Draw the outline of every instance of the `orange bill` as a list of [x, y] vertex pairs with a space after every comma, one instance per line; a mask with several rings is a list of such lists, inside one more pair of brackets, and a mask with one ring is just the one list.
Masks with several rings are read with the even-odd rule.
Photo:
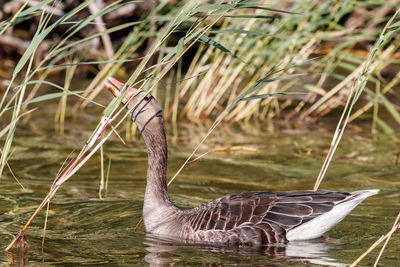
[[[120, 95], [120, 91], [124, 84], [112, 77], [107, 77], [105, 82], [104, 83], [107, 88], [112, 92], [115, 97], [117, 97]], [[129, 89], [128, 90], [128, 91], [124, 98], [123, 98], [121, 102], [124, 104], [135, 94], [138, 92], [138, 89], [137, 89], [133, 87]]]

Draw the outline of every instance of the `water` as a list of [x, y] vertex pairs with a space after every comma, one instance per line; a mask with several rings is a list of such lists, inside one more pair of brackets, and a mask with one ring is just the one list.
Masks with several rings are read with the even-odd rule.
[[[320, 239], [259, 248], [247, 248], [243, 249], [214, 246], [175, 243], [146, 235], [142, 225], [136, 233], [134, 229], [141, 216], [147, 161], [145, 148], [140, 141], [124, 145], [115, 138], [106, 144], [104, 151], [107, 159], [111, 157], [111, 169], [107, 194], [100, 200], [98, 194], [100, 170], [100, 156], [96, 155], [70, 180], [58, 191], [50, 206], [44, 251], [40, 247], [44, 221], [44, 211], [37, 217], [25, 233], [32, 248], [26, 256], [4, 252], [0, 254], [0, 263], [35, 266], [41, 263], [45, 266], [62, 265], [150, 266], [217, 266], [221, 265], [236, 266], [305, 266], [316, 265], [343, 266], [352, 262], [360, 255], [378, 238], [389, 231], [400, 208], [400, 177], [398, 157], [400, 144], [393, 136], [361, 137], [349, 130], [338, 150], [320, 189], [351, 191], [372, 188], [382, 189], [380, 194], [369, 198], [360, 205], [342, 222]], [[277, 133], [233, 131], [223, 125], [202, 148], [202, 153], [215, 148], [231, 147], [235, 149], [213, 151], [187, 167], [169, 189], [171, 198], [178, 207], [189, 208], [228, 193], [259, 190], [274, 191], [312, 189], [332, 136], [320, 130], [310, 132], [281, 130]], [[15, 174], [26, 188], [25, 193], [8, 173], [0, 182], [0, 238], [3, 249], [23, 225], [46, 194], [54, 178], [71, 151], [79, 150], [97, 121], [97, 117], [86, 117], [83, 124], [80, 117], [66, 125], [67, 133], [63, 136], [54, 134], [53, 123], [38, 117], [34, 122], [18, 130], [12, 158], [9, 162]], [[203, 134], [192, 126], [182, 125], [177, 144], [170, 146], [168, 178], [173, 176]], [[400, 262], [400, 236], [395, 232], [381, 260], [381, 266], [398, 266]], [[364, 266], [372, 266], [377, 254], [376, 250], [360, 263]]]

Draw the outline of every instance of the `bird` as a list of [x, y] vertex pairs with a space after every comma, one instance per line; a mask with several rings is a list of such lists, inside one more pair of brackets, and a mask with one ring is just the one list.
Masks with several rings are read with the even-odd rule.
[[[339, 222], [361, 202], [368, 197], [378, 193], [379, 189], [362, 190], [349, 193], [324, 190], [307, 190], [276, 192], [265, 192], [261, 191], [237, 193], [223, 196], [194, 208], [185, 210], [175, 206], [169, 197], [166, 182], [167, 160], [167, 143], [163, 120], [162, 109], [158, 101], [150, 93], [131, 87], [120, 101], [125, 105], [142, 136], [147, 147], [148, 159], [147, 177], [143, 207], [143, 219], [146, 232], [152, 235], [177, 241], [234, 246], [260, 246], [278, 243], [284, 244], [292, 241], [313, 239], [321, 236]], [[108, 76], [104, 84], [117, 98], [126, 86], [114, 78]]]

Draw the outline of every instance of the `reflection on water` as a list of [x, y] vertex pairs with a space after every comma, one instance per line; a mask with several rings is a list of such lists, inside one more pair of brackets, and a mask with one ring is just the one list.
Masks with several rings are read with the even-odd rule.
[[[330, 257], [327, 254], [329, 250], [338, 249], [338, 246], [324, 242], [324, 240], [313, 240], [309, 241], [302, 241], [290, 242], [286, 244], [278, 244], [261, 247], [229, 247], [210, 245], [192, 244], [186, 245], [192, 248], [207, 254], [223, 255], [231, 257], [231, 259], [226, 258], [222, 263], [219, 258], [214, 262], [206, 260], [205, 266], [214, 266], [231, 264], [240, 265], [258, 265], [267, 263], [266, 260], [268, 260], [268, 265], [273, 266], [282, 266], [282, 260], [294, 263], [307, 263], [330, 266], [346, 266], [346, 264], [338, 262], [337, 260]], [[166, 241], [147, 234], [144, 242], [146, 246], [147, 253], [144, 259], [151, 266], [166, 266], [172, 263], [174, 253], [179, 253], [179, 251], [184, 245], [182, 244]], [[238, 258], [233, 256], [241, 256]]]
[[10, 250], [8, 254], [9, 258], [9, 263], [10, 265], [19, 266], [24, 266], [28, 264], [29, 262], [29, 255], [30, 245], [29, 245], [23, 232], [21, 230], [17, 235], [18, 237], [13, 245], [12, 249]]
[[[145, 262], [154, 267], [161, 266], [167, 266], [174, 262], [174, 254], [179, 252], [182, 248], [188, 248], [207, 254], [212, 254], [222, 256], [227, 256], [223, 262], [218, 258], [213, 262], [207, 259], [203, 262], [203, 266], [214, 266], [230, 264], [241, 265], [254, 265], [265, 264], [267, 259], [270, 266], [282, 266], [282, 260], [289, 262], [308, 263], [330, 266], [346, 266], [327, 255], [328, 250], [338, 249], [337, 245], [329, 244], [321, 240], [291, 242], [287, 244], [281, 244], [262, 247], [230, 247], [194, 244], [185, 244], [166, 241], [147, 234], [143, 243], [145, 246], [146, 255], [144, 257]], [[15, 266], [27, 266], [29, 263], [29, 248], [20, 248], [11, 250], [8, 254], [9, 260], [8, 265]], [[241, 256], [237, 259], [235, 256]]]
[[[142, 143], [123, 145], [117, 140], [108, 142], [104, 148], [106, 163], [109, 157], [112, 162], [107, 194], [102, 200], [97, 199], [100, 171], [100, 156], [95, 156], [70, 180], [59, 190], [50, 205], [44, 252], [40, 249], [44, 217], [43, 211], [26, 232], [31, 248], [29, 254], [18, 252], [0, 254], [0, 263], [4, 265], [23, 266], [29, 261], [34, 267], [44, 261], [44, 265], [82, 265], [87, 264], [111, 266], [166, 266], [233, 265], [304, 266], [317, 265], [342, 266], [352, 262], [378, 238], [389, 230], [400, 208], [399, 195], [400, 166], [395, 163], [399, 145], [397, 140], [385, 137], [373, 139], [347, 136], [343, 140], [321, 188], [342, 191], [352, 191], [370, 188], [380, 188], [382, 193], [368, 199], [358, 207], [342, 222], [325, 235], [341, 240], [337, 244], [322, 240], [289, 243], [283, 246], [269, 246], [261, 248], [235, 248], [206, 245], [176, 243], [145, 236], [143, 226], [135, 233], [134, 228], [141, 215], [147, 164], [146, 150]], [[213, 151], [184, 170], [170, 188], [171, 199], [180, 207], [189, 208], [228, 193], [259, 190], [276, 191], [310, 189], [313, 185], [325, 155], [331, 137], [320, 133], [252, 134], [240, 132], [229, 133], [215, 132], [202, 153], [213, 148], [235, 146], [253, 148], [234, 151], [224, 150]], [[9, 162], [16, 175], [28, 190], [24, 191], [8, 176], [0, 180], [0, 239], [4, 248], [30, 216], [47, 192], [64, 160], [74, 148], [79, 150], [81, 144], [71, 137], [62, 138], [51, 133], [40, 138], [21, 131], [15, 140], [15, 151]], [[172, 177], [194, 147], [190, 143], [188, 147], [180, 145], [170, 146], [168, 177]], [[381, 261], [382, 266], [397, 266], [399, 261], [400, 235], [394, 235]], [[375, 255], [363, 261], [363, 265], [372, 265], [375, 259]], [[191, 138], [190, 134], [184, 133], [187, 139]]]
[[22, 266], [20, 267], [27, 266], [29, 263], [29, 248], [16, 248], [18, 249], [13, 249], [10, 251], [8, 253], [9, 260], [8, 265], [11, 266]]

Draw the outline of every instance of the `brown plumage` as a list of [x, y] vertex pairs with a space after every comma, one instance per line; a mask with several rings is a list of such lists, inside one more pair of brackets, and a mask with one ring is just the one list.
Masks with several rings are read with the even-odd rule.
[[[182, 210], [175, 207], [169, 198], [166, 185], [167, 147], [161, 108], [158, 102], [150, 95], [131, 87], [123, 103], [130, 99], [127, 106], [133, 120], [137, 125], [145, 141], [148, 152], [148, 163], [147, 182], [143, 210], [143, 215], [146, 231], [156, 235], [183, 241], [209, 243], [239, 245], [262, 245], [274, 243], [285, 243], [289, 240], [299, 240], [319, 237], [341, 220], [356, 206], [368, 196], [376, 194], [379, 190], [367, 190], [348, 193], [321, 190], [317, 191], [259, 192], [248, 192], [224, 196], [190, 210]], [[106, 85], [117, 97], [123, 84], [112, 78], [108, 78]]]
[[249, 192], [227, 195], [188, 211], [183, 211], [184, 223], [190, 225], [190, 231], [193, 236], [191, 239], [208, 242], [220, 242], [229, 244], [250, 245], [263, 245], [271, 243], [283, 243], [287, 242], [286, 235], [287, 231], [314, 218], [322, 213], [329, 211], [333, 208], [334, 203], [347, 198], [351, 194], [326, 191], [290, 191], [288, 192]]

